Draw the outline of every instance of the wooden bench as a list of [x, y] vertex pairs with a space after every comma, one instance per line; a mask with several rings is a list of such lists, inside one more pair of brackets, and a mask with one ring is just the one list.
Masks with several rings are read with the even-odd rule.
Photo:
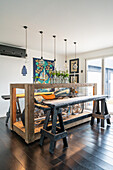
[[[16, 116], [18, 121], [19, 119], [22, 115], [20, 106], [19, 102], [19, 98], [17, 95], [16, 102]], [[10, 105], [8, 111], [6, 114], [6, 123], [5, 121], [6, 125], [7, 126], [9, 118], [10, 118]], [[2, 97], [1, 95], [2, 99], [6, 100], [10, 100], [10, 95], [2, 95]]]
[[[19, 99], [20, 98], [25, 98], [25, 94], [24, 93], [22, 94], [16, 94], [16, 114], [18, 121], [20, 116], [21, 118], [22, 114], [20, 106]], [[8, 111], [6, 114], [6, 123], [5, 121], [6, 125], [7, 126], [10, 116], [10, 105]], [[45, 95], [49, 94], [53, 94], [53, 92], [38, 92], [33, 94], [35, 95], [33, 96], [38, 96], [42, 94], [47, 94]], [[6, 100], [10, 100], [10, 95], [2, 95], [2, 97], [1, 95], [2, 99]]]
[[[63, 138], [64, 146], [68, 147], [66, 136], [67, 136], [67, 132], [65, 131], [63, 122], [62, 115], [59, 111], [60, 108], [65, 107], [71, 105], [87, 102], [92, 101], [94, 101], [93, 114], [92, 113], [91, 125], [95, 124], [94, 123], [94, 119], [95, 117], [98, 118], [98, 123], [100, 118], [101, 120], [101, 126], [104, 127], [104, 119], [107, 119], [107, 123], [110, 124], [110, 115], [108, 114], [107, 107], [105, 99], [108, 97], [104, 95], [95, 95], [93, 96], [89, 96], [77, 97], [65, 99], [59, 99], [55, 100], [43, 101], [43, 103], [50, 107], [51, 107], [53, 114], [52, 128], [51, 132], [47, 131], [47, 127], [50, 114], [50, 111], [46, 116], [46, 118], [43, 129], [42, 128], [41, 133], [40, 144], [42, 147], [44, 139], [45, 136], [49, 138], [50, 138], [50, 150], [49, 148], [50, 153], [54, 153], [55, 144], [57, 140]], [[57, 123], [57, 116], [59, 116], [60, 125], [60, 129], [59, 134], [56, 134], [57, 129], [58, 129], [56, 125]], [[100, 100], [101, 102], [101, 113], [99, 113], [99, 109], [97, 103], [99, 103]]]

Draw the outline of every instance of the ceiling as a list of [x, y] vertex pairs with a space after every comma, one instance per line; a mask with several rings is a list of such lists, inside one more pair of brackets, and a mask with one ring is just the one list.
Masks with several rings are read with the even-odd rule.
[[73, 54], [75, 48], [73, 42], [76, 41], [77, 43], [77, 53], [81, 53], [89, 51], [96, 50], [113, 46], [113, 0], [9, 0], [0, 0], [0, 43], [6, 43], [15, 45], [23, 47], [25, 46], [25, 32], [23, 28], [24, 24], [28, 26], [28, 48], [40, 51], [40, 35], [39, 31], [42, 30], [44, 33], [44, 51], [48, 52], [53, 53], [53, 35], [57, 35], [57, 54], [64, 54], [65, 48], [64, 39], [66, 38], [68, 42], [67, 45], [68, 49], [68, 53]]

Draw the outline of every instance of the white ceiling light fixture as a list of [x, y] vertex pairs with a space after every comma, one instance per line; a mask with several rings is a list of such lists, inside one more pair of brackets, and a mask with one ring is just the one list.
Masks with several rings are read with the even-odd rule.
[[28, 27], [27, 26], [23, 26], [23, 27], [25, 30], [25, 46], [26, 50], [25, 59], [25, 65], [23, 65], [22, 71], [22, 75], [25, 76], [26, 76], [27, 72], [26, 64], [27, 62], [27, 29]]

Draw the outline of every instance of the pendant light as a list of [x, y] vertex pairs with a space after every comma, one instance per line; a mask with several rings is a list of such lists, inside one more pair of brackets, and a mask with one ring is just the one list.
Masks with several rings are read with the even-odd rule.
[[39, 62], [40, 65], [43, 66], [43, 72], [40, 77], [40, 79], [45, 80], [45, 64], [44, 66], [45, 63], [43, 59], [43, 31], [39, 31], [39, 32], [41, 35], [41, 60]]
[[67, 71], [67, 39], [64, 39], [65, 43], [65, 68]]
[[53, 35], [54, 41], [54, 70], [56, 67], [56, 35]]
[[[27, 52], [27, 26], [23, 26], [23, 27], [25, 30], [25, 44], [26, 48], [25, 46], [26, 50], [25, 58], [25, 62], [26, 64]], [[23, 65], [22, 71], [22, 75], [25, 76], [26, 76], [27, 72], [27, 70], [26, 65]]]
[[44, 64], [43, 55], [43, 31], [39, 31], [39, 32], [41, 35], [41, 57], [40, 64], [43, 65]]
[[[75, 60], [76, 58], [76, 42], [74, 42], [75, 48]], [[75, 71], [74, 73], [74, 83], [75, 81]], [[77, 68], [78, 67], [75, 63], [75, 68]]]
[[74, 42], [75, 48], [75, 60], [76, 58], [76, 42]]

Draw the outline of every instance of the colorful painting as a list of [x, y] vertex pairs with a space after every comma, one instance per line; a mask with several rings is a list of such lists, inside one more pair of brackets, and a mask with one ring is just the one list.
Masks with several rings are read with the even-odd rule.
[[34, 58], [33, 59], [33, 80], [35, 83], [35, 77], [37, 77], [36, 80], [37, 83], [39, 83], [43, 84], [50, 83], [50, 74], [53, 70], [54, 72], [54, 61], [48, 60], [44, 60], [44, 64], [41, 64], [40, 61], [42, 59]]

